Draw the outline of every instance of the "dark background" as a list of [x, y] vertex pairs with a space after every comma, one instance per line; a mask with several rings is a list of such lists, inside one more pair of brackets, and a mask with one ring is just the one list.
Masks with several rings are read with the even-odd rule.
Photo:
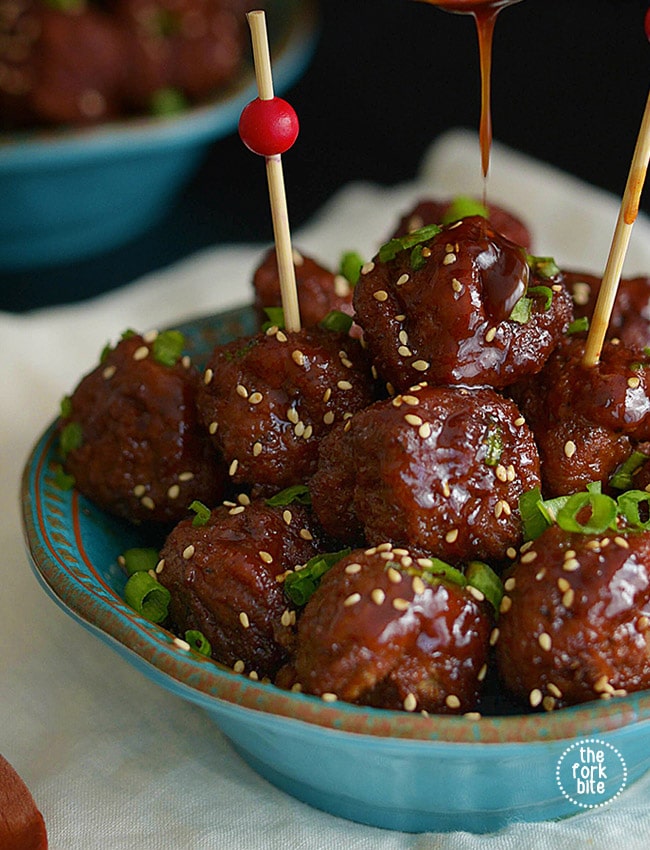
[[[470, 17], [451, 15], [414, 0], [320, 0], [321, 32], [314, 59], [300, 82], [284, 94], [300, 116], [301, 132], [296, 145], [283, 159], [291, 226], [295, 230], [343, 184], [363, 178], [389, 185], [414, 177], [423, 152], [440, 132], [459, 125], [477, 130], [480, 104], [475, 24]], [[526, 0], [502, 12], [496, 26], [493, 63], [493, 119], [495, 139], [553, 164], [621, 197], [648, 93], [650, 49], [642, 23], [648, 0]], [[108, 254], [73, 265], [0, 275], [0, 308], [19, 311], [57, 301], [72, 301], [124, 284], [206, 246], [225, 241], [271, 241], [272, 235], [264, 168], [234, 134], [213, 144], [206, 160], [165, 219], [145, 236]], [[650, 213], [650, 190], [646, 187], [641, 206]]]

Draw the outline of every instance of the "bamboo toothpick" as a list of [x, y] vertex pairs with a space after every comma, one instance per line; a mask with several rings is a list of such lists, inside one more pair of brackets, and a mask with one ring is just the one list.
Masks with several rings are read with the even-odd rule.
[[[287, 205], [281, 154], [265, 156], [267, 177], [279, 275], [285, 327], [288, 331], [299, 331], [301, 325]], [[261, 100], [273, 100], [274, 94], [271, 64], [265, 13], [259, 9], [248, 13], [247, 18], [251, 32], [258, 95]]]
[[633, 225], [636, 220], [650, 157], [650, 93], [649, 93], [639, 134], [606, 266], [590, 327], [582, 362], [584, 366], [591, 367], [598, 362], [609, 323], [621, 276]]

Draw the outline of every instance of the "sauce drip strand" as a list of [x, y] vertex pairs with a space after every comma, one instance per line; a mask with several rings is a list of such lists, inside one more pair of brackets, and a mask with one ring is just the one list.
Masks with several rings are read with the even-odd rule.
[[519, 0], [423, 0], [430, 4], [452, 13], [473, 15], [476, 22], [479, 47], [479, 55], [481, 79], [481, 113], [479, 134], [483, 176], [486, 180], [489, 169], [492, 140], [491, 89], [492, 46], [495, 23], [498, 13], [505, 7], [521, 1]]

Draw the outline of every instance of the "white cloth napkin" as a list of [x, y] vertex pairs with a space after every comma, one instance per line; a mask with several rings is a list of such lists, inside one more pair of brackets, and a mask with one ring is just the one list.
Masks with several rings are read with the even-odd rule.
[[[494, 835], [476, 836], [466, 832], [414, 835], [379, 830], [343, 821], [303, 805], [267, 784], [234, 754], [214, 724], [199, 710], [161, 690], [67, 616], [42, 591], [31, 573], [23, 547], [17, 496], [22, 465], [33, 442], [57, 412], [59, 400], [95, 362], [101, 348], [128, 326], [144, 330], [244, 303], [250, 299], [250, 276], [261, 254], [258, 248], [225, 246], [209, 250], [115, 292], [82, 304], [48, 309], [25, 315], [0, 314], [1, 365], [0, 388], [0, 518], [0, 750], [26, 781], [44, 815], [52, 850], [337, 850], [485, 850], [575, 848], [645, 850], [650, 842], [650, 775], [605, 808], [557, 823], [514, 825]], [[496, 144], [489, 181], [489, 197], [523, 216], [534, 230], [536, 254], [553, 255], [561, 265], [602, 273], [618, 212], [619, 200]], [[431, 149], [415, 182], [390, 189], [355, 184], [342, 190], [294, 240], [297, 247], [333, 266], [343, 250], [354, 249], [369, 257], [416, 198], [482, 192], [477, 140], [458, 130], [441, 137]], [[650, 274], [650, 221], [642, 217], [635, 224], [625, 274]]]

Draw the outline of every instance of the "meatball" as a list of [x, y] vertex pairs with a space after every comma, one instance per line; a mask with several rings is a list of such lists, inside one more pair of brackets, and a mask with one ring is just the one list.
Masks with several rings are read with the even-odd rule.
[[636, 444], [650, 439], [650, 361], [612, 341], [604, 344], [598, 364], [589, 368], [582, 366], [585, 344], [584, 334], [568, 338], [553, 354], [540, 374], [514, 389], [512, 393], [534, 433], [539, 448], [544, 493], [548, 496], [576, 493], [592, 481], [600, 481], [606, 486], [612, 473], [630, 456]]
[[173, 346], [183, 342], [178, 332], [142, 335], [127, 333], [114, 349], [106, 351], [101, 363], [81, 380], [70, 398], [65, 400], [60, 423], [60, 440], [66, 472], [74, 476], [76, 487], [102, 509], [133, 522], [147, 521], [172, 523], [186, 515], [187, 507], [194, 498], [214, 505], [222, 496], [227, 478], [225, 466], [215, 451], [207, 434], [198, 421], [196, 398], [200, 375], [188, 361], [166, 347], [171, 339]]
[[491, 389], [416, 386], [407, 393], [377, 403], [355, 415], [322, 442], [318, 469], [310, 484], [314, 509], [326, 530], [354, 543], [361, 536], [371, 544], [387, 540], [397, 545], [417, 548], [452, 562], [473, 558], [502, 559], [508, 548], [521, 542], [521, 521], [518, 511], [519, 495], [539, 485], [539, 459], [533, 437], [517, 407]]
[[0, 119], [4, 129], [43, 124], [87, 124], [116, 117], [121, 109], [121, 93], [125, 79], [126, 55], [120, 31], [116, 23], [101, 11], [84, 3], [74, 4], [69, 8], [54, 8], [47, 3], [34, 0], [18, 0], [14, 3], [3, 3], [0, 18]]
[[[449, 224], [459, 219], [455, 212], [467, 205], [464, 198], [456, 199], [440, 200], [426, 199], [421, 200], [407, 213], [401, 219], [393, 236], [403, 236], [431, 224]], [[529, 250], [532, 248], [532, 236], [525, 223], [507, 210], [495, 204], [487, 204], [488, 219], [493, 229], [512, 242]], [[471, 203], [476, 204], [476, 200]]]
[[198, 399], [200, 413], [216, 445], [225, 457], [233, 483], [275, 489], [306, 481], [316, 469], [319, 441], [336, 423], [374, 400], [374, 384], [365, 354], [358, 341], [345, 334], [316, 328], [286, 333], [275, 326], [266, 332], [217, 347], [209, 359]]
[[299, 620], [294, 666], [296, 678], [304, 692], [390, 709], [423, 710], [440, 713], [461, 713], [475, 709], [485, 672], [492, 621], [489, 605], [480, 592], [457, 585], [436, 574], [431, 559], [413, 557], [408, 550], [386, 544], [366, 550], [355, 550], [331, 568], [307, 604]]
[[548, 710], [596, 699], [609, 697], [650, 687], [650, 645], [647, 640], [650, 621], [650, 534], [646, 532], [602, 535], [568, 533], [552, 525], [521, 555], [508, 574], [505, 584], [507, 594], [502, 602], [496, 656], [500, 676], [510, 691], [534, 707], [541, 706]]
[[[618, 338], [627, 348], [641, 353], [650, 343], [650, 277], [620, 279], [608, 327], [607, 338]], [[601, 278], [591, 275], [573, 271], [564, 273], [566, 285], [573, 298], [575, 317], [591, 319], [600, 290]]]
[[[339, 311], [349, 315], [353, 314], [351, 285], [343, 275], [333, 273], [325, 268], [309, 257], [301, 254], [294, 250], [294, 264], [301, 320], [304, 327], [316, 326], [330, 311]], [[253, 285], [255, 292], [254, 305], [261, 323], [267, 320], [264, 308], [280, 306], [282, 301], [277, 260], [275, 249], [271, 249], [266, 254], [254, 274]]]
[[428, 228], [386, 244], [372, 262], [365, 265], [354, 291], [354, 308], [378, 375], [400, 392], [421, 378], [432, 384], [488, 385], [503, 389], [523, 376], [540, 370], [572, 318], [571, 300], [554, 265], [531, 260], [523, 249], [498, 234], [483, 218], [476, 216], [451, 224], [432, 236]]
[[275, 507], [240, 496], [239, 503], [225, 504], [213, 510], [206, 524], [197, 526], [192, 519], [184, 519], [172, 530], [161, 551], [162, 568], [157, 578], [171, 592], [170, 617], [175, 630], [182, 635], [187, 630], [200, 630], [210, 643], [214, 659], [239, 671], [270, 678], [287, 659], [294, 640], [296, 612], [285, 596], [281, 580], [286, 572], [306, 562], [325, 545], [324, 535], [306, 506]]

